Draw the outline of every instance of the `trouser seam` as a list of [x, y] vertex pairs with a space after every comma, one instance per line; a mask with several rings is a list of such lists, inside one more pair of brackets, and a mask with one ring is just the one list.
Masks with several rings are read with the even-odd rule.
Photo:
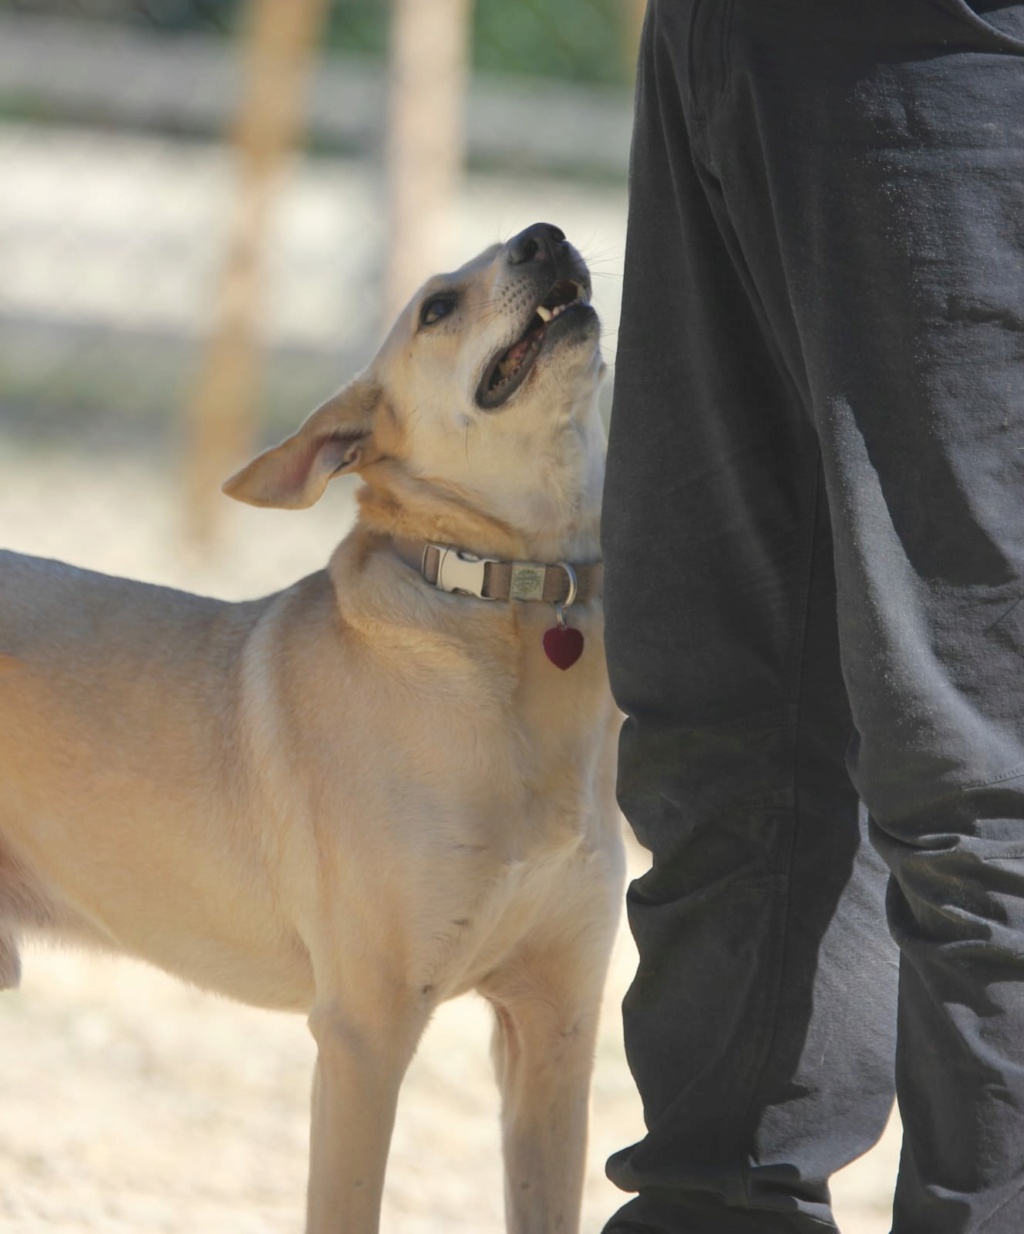
[[1008, 1206], [1019, 1198], [1024, 1187], [1019, 1187], [983, 1219], [978, 1227], [978, 1234], [983, 1234], [983, 1231], [990, 1226], [991, 1222], [1002, 1213], [1003, 1213]]
[[[791, 823], [789, 831], [784, 890], [780, 909], [781, 927], [776, 952], [777, 956], [775, 978], [768, 1007], [769, 1021], [772, 1027], [762, 1054], [745, 1112], [745, 1122], [758, 1106], [757, 1097], [766, 1068], [774, 1053], [780, 1030], [778, 1012], [783, 986], [792, 920], [792, 890], [793, 868], [800, 824], [799, 799], [799, 770], [803, 716], [806, 646], [808, 633], [817, 528], [823, 495], [823, 479], [820, 466], [814, 465], [814, 500], [811, 508], [805, 558], [803, 607], [797, 644], [799, 648], [795, 692], [796, 716], [793, 728], [793, 747], [791, 781]], [[746, 1203], [751, 1203], [750, 1186], [751, 1175], [747, 1174], [743, 1180]]]

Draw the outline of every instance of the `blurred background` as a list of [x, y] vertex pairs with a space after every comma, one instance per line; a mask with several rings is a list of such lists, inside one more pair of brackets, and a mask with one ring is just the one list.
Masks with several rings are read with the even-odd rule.
[[[643, 8], [639, 0], [0, 0], [0, 545], [232, 599], [263, 593], [321, 566], [352, 520], [353, 481], [338, 482], [316, 509], [298, 513], [252, 510], [220, 496], [219, 484], [262, 445], [279, 438], [370, 359], [391, 317], [423, 278], [540, 219], [561, 225], [591, 265], [607, 360], [614, 359], [622, 262], [633, 62]], [[301, 1022], [225, 1003], [125, 961], [33, 950], [20, 993], [0, 995], [0, 1221], [11, 1234], [209, 1230], [222, 1234], [274, 1234], [301, 1228], [312, 1045]], [[503, 1228], [496, 1098], [489, 1075], [487, 1009], [467, 998], [442, 1009], [415, 1062], [403, 1095], [389, 1175], [384, 1229], [404, 1234], [478, 1234]], [[642, 1134], [642, 1118], [623, 1057], [618, 1005], [636, 962], [626, 930], [620, 931], [598, 1052], [583, 1231], [596, 1233], [621, 1198], [602, 1177], [605, 1156]], [[898, 1133], [838, 1182], [846, 1234], [884, 1234]], [[631, 848], [634, 875], [646, 856]]]

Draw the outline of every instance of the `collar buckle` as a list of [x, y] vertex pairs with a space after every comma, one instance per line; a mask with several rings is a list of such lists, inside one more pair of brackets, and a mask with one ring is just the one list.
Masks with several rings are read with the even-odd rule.
[[439, 552], [439, 556], [435, 586], [444, 592], [464, 594], [483, 599], [497, 598], [486, 595], [484, 591], [486, 568], [489, 564], [496, 564], [495, 559], [481, 558], [464, 550], [428, 544], [424, 550], [424, 558], [428, 548], [434, 548]]

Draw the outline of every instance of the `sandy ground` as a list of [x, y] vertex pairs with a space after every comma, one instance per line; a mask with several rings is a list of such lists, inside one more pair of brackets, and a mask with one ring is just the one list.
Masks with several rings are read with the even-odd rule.
[[[313, 1048], [301, 1020], [228, 1004], [126, 961], [46, 951], [29, 952], [22, 991], [0, 995], [0, 1223], [7, 1234], [68, 1233], [102, 1229], [108, 1234], [203, 1230], [226, 1234], [275, 1234], [300, 1230], [307, 1148], [307, 1106]], [[172, 470], [109, 459], [100, 469], [77, 458], [18, 456], [0, 444], [0, 545], [230, 597], [258, 594], [319, 566], [351, 517], [351, 488], [342, 488], [314, 511], [291, 515], [232, 507], [219, 553], [204, 563], [181, 552]], [[394, 1234], [480, 1234], [502, 1229], [496, 1099], [487, 1058], [488, 1013], [480, 1001], [466, 998], [442, 1008], [425, 1037], [404, 1089], [389, 1171], [383, 1229]], [[583, 1230], [595, 1233], [622, 1198], [602, 1176], [607, 1154], [642, 1134], [642, 1120], [623, 1055], [617, 1007], [631, 974], [634, 954], [624, 929], [616, 947], [597, 1059]], [[894, 1125], [878, 1148], [835, 1180], [836, 1208], [844, 1234], [884, 1234], [900, 1136]], [[634, 871], [643, 869], [643, 853], [632, 850]]]

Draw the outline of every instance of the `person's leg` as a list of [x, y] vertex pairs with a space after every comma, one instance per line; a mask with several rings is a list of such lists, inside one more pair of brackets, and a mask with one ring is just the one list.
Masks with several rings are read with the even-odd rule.
[[[844, 759], [852, 728], [839, 668], [831, 542], [816, 441], [803, 399], [773, 339], [729, 229], [719, 188], [702, 162], [703, 99], [715, 94], [724, 31], [714, 6], [662, 2], [650, 8], [641, 60], [626, 271], [604, 515], [608, 649], [613, 688], [627, 716], [620, 751], [620, 801], [641, 842], [653, 852], [653, 870], [630, 889], [627, 905], [641, 960], [624, 1008], [627, 1052], [644, 1104], [648, 1135], [608, 1163], [613, 1181], [640, 1194], [612, 1220], [670, 1234], [831, 1230], [827, 1177], [877, 1139], [891, 1105], [896, 956], [884, 926], [882, 868], [865, 842]], [[707, 69], [690, 81], [691, 18], [697, 18], [692, 53]]]
[[906, 1137], [894, 1215], [894, 1234], [1019, 1234], [1024, 1225], [1024, 336], [1024, 4], [982, 0], [896, 0], [882, 7], [854, 0], [832, 5], [824, 39], [817, 0], [737, 0], [728, 49], [730, 77], [707, 136], [728, 211], [784, 353], [807, 393], [821, 445], [835, 545], [842, 662], [858, 738], [850, 757], [851, 776], [871, 811], [874, 840], [892, 872], [887, 910], [901, 953], [897, 1084]]

